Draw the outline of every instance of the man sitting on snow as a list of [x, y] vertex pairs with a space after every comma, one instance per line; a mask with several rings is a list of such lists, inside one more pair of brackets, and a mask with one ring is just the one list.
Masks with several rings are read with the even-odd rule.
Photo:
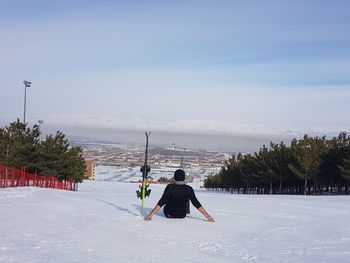
[[189, 201], [206, 217], [209, 222], [214, 222], [214, 220], [205, 210], [197, 199], [195, 195], [194, 191], [192, 187], [185, 184], [185, 173], [182, 169], [177, 169], [174, 174], [175, 184], [171, 184], [167, 185], [161, 198], [158, 203], [148, 215], [145, 219], [147, 221], [152, 220], [152, 218], [160, 209], [164, 204], [164, 215], [168, 218], [185, 218], [188, 210], [189, 214]]

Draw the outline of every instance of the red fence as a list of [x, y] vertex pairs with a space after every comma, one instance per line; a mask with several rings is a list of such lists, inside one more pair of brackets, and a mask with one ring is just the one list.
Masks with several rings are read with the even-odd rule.
[[50, 176], [42, 176], [26, 172], [25, 169], [10, 168], [6, 166], [0, 164], [0, 188], [11, 187], [34, 186], [36, 187], [51, 188], [73, 191], [72, 179], [68, 180], [59, 181], [56, 177]]

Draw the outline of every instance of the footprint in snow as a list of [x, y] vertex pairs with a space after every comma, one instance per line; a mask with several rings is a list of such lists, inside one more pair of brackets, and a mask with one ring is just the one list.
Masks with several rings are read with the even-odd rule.
[[204, 251], [208, 251], [214, 253], [218, 252], [220, 250], [220, 246], [217, 243], [213, 242], [207, 242], [196, 240], [191, 243], [192, 248], [196, 248], [201, 250]]
[[245, 261], [255, 261], [256, 259], [256, 257], [255, 256], [251, 256], [247, 254], [243, 255], [241, 259]]

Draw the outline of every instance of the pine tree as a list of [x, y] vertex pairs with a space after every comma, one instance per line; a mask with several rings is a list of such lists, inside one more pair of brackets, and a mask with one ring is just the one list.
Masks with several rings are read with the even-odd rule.
[[342, 177], [349, 182], [350, 182], [350, 159], [344, 159], [342, 163], [342, 165], [338, 165], [338, 167], [340, 171]]
[[273, 169], [278, 176], [279, 186], [279, 193], [282, 194], [282, 182], [287, 179], [289, 174], [290, 174], [290, 170], [288, 166], [289, 163], [291, 163], [292, 155], [290, 150], [282, 141], [278, 144], [271, 143], [270, 145], [271, 149], [271, 154], [272, 164], [271, 169]]
[[257, 174], [259, 175], [259, 179], [264, 183], [267, 183], [269, 186], [269, 194], [273, 194], [273, 184], [278, 180], [279, 176], [278, 172], [277, 172], [275, 156], [274, 157], [273, 152], [263, 145], [263, 146], [259, 151], [255, 158], [257, 166], [259, 167]]
[[10, 123], [10, 125], [0, 129], [0, 163], [4, 164], [10, 167], [20, 168], [25, 167], [28, 172], [37, 172], [41, 175], [55, 176], [60, 180], [64, 180], [72, 178], [74, 182], [81, 182], [84, 176], [85, 170], [85, 162], [82, 155], [82, 149], [79, 147], [70, 147], [67, 140], [62, 132], [57, 132], [55, 136], [51, 135], [47, 136], [45, 141], [40, 142], [39, 138], [40, 134], [39, 125], [34, 125], [31, 129], [17, 119], [16, 122]]
[[24, 167], [30, 172], [33, 172], [37, 169], [39, 157], [38, 149], [39, 141], [40, 130], [38, 125], [34, 125], [32, 129], [28, 127], [17, 119], [17, 120], [4, 128], [0, 129], [0, 147], [1, 151], [0, 158], [0, 162], [8, 166], [19, 168]]
[[56, 177], [60, 180], [66, 179], [67, 177], [65, 173], [66, 166], [67, 160], [65, 160], [65, 154], [68, 150], [68, 146], [69, 146], [65, 137], [61, 132], [57, 132], [55, 136], [51, 135], [47, 136], [45, 141], [42, 142], [40, 146], [40, 169], [39, 173], [45, 175], [52, 175]]
[[241, 175], [242, 173], [242, 180], [244, 184], [244, 190], [243, 188], [244, 193], [247, 193], [251, 191], [254, 186], [258, 186], [261, 179], [258, 172], [260, 169], [256, 161], [256, 155], [248, 154], [241, 157], [243, 158], [240, 160], [239, 171]]
[[40, 173], [48, 175], [52, 175], [56, 177], [60, 180], [66, 180], [72, 178], [74, 182], [81, 182], [83, 178], [85, 171], [85, 164], [84, 160], [82, 156], [82, 149], [79, 147], [69, 147], [68, 141], [63, 133], [58, 131], [55, 136], [51, 135], [47, 136], [46, 140], [41, 143], [40, 148], [41, 163], [40, 169]]
[[345, 180], [341, 173], [341, 172], [338, 166], [342, 164], [344, 159], [349, 159], [350, 153], [350, 137], [345, 132], [341, 132], [338, 136], [331, 139], [327, 141], [327, 146], [328, 150], [323, 162], [321, 169], [321, 174], [320, 179], [322, 180], [322, 184], [330, 186], [332, 192], [338, 186], [338, 193], [345, 184], [347, 190], [347, 185]]
[[321, 163], [321, 158], [324, 153], [325, 149], [325, 137], [321, 138], [317, 137], [313, 138], [306, 135], [305, 134], [304, 138], [298, 141], [293, 141], [291, 148], [294, 155], [296, 159], [296, 164], [289, 164], [289, 167], [294, 174], [304, 181], [304, 195], [308, 194], [307, 193], [308, 181], [316, 175], [319, 171]]
[[72, 178], [74, 183], [81, 183], [84, 178], [85, 171], [86, 167], [85, 166], [85, 162], [83, 156], [83, 152], [81, 147], [71, 147], [66, 153], [66, 160], [68, 160], [67, 173], [68, 178]]

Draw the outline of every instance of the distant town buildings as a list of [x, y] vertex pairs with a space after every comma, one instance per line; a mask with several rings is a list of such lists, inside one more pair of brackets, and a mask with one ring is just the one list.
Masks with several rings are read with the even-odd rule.
[[[148, 162], [151, 166], [153, 171], [159, 169], [177, 169], [181, 168], [189, 171], [193, 174], [200, 174], [203, 170], [208, 171], [217, 172], [224, 165], [226, 160], [231, 156], [229, 154], [202, 150], [197, 150], [182, 148], [177, 148], [173, 143], [169, 148], [165, 147], [157, 147], [149, 149], [148, 158]], [[133, 145], [111, 144], [91, 144], [88, 143], [79, 145], [83, 148], [84, 157], [87, 162], [87, 170], [89, 174], [89, 177], [93, 177], [93, 167], [91, 163], [98, 165], [122, 167], [137, 167], [143, 165], [144, 161], [144, 147]]]
[[90, 179], [93, 180], [97, 179], [96, 178], [96, 174], [95, 173], [96, 167], [95, 163], [91, 161], [87, 161], [86, 164], [86, 171], [85, 176]]
[[[150, 147], [148, 153], [148, 163], [151, 167], [151, 171], [149, 175], [155, 181], [162, 177], [172, 179], [174, 172], [178, 169], [184, 169], [186, 173], [186, 181], [196, 185], [198, 189], [203, 186], [203, 182], [207, 176], [219, 173], [222, 167], [231, 156], [231, 153], [216, 152], [199, 149], [179, 148], [170, 143], [169, 147]], [[83, 148], [83, 155], [86, 162], [86, 176], [93, 180], [101, 180], [123, 182], [137, 182], [141, 177], [140, 167], [144, 165], [145, 151], [145, 146], [126, 144], [118, 144], [79, 142], [73, 142]]]

